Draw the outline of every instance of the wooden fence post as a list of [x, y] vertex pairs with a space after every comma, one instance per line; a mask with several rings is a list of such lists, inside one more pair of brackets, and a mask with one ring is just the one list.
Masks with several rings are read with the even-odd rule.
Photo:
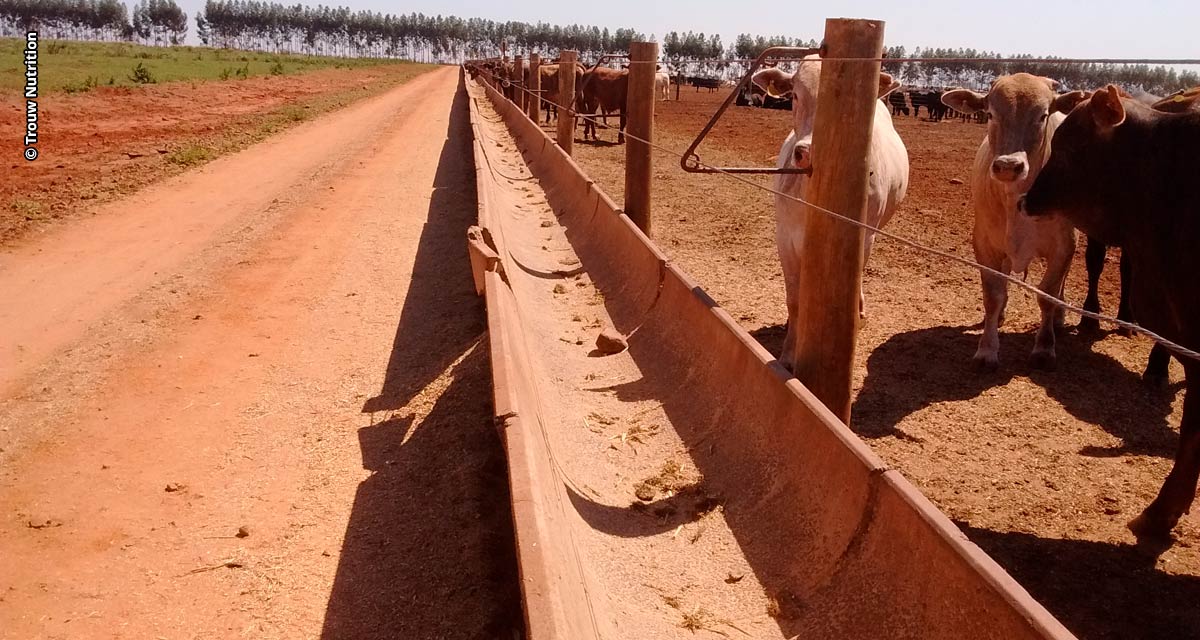
[[[863, 58], [867, 61], [822, 61], [812, 145], [814, 171], [806, 195], [814, 205], [863, 221], [867, 202], [868, 154], [878, 94], [884, 29], [884, 21], [852, 19], [827, 19], [824, 58], [836, 59]], [[840, 419], [849, 424], [853, 364], [858, 330], [864, 230], [812, 210], [808, 212], [798, 288], [800, 293], [795, 376]]]
[[531, 53], [530, 56], [528, 89], [532, 92], [528, 97], [528, 114], [531, 120], [535, 123], [539, 123], [541, 110], [540, 75], [540, 66], [541, 62], [539, 53]]
[[653, 42], [631, 42], [629, 52], [629, 67], [626, 110], [627, 118], [625, 189], [624, 212], [648, 237], [651, 233], [651, 200], [652, 150], [649, 144], [638, 140], [653, 141], [655, 101], [654, 88], [658, 55], [658, 44]]
[[512, 100], [520, 110], [524, 111], [524, 92], [520, 90], [524, 83], [524, 75], [523, 56], [519, 55], [514, 55], [513, 61], [513, 69], [511, 77], [511, 81], [513, 86], [512, 96]]
[[573, 154], [573, 137], [575, 125], [574, 109], [575, 105], [575, 75], [577, 51], [566, 50], [560, 52], [560, 58], [558, 76], [558, 106], [557, 140], [559, 145], [569, 156]]

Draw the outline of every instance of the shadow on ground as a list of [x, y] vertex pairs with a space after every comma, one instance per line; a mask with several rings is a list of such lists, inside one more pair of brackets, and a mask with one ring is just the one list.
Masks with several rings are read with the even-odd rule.
[[1082, 639], [1170, 639], [1200, 638], [1200, 579], [1193, 576], [1174, 575], [1155, 568], [1156, 550], [1129, 545], [1089, 541], [1041, 538], [1031, 534], [974, 528], [958, 521], [965, 534], [1005, 568], [1010, 574], [1067, 627]]
[[[1034, 333], [1001, 333], [1001, 368], [994, 373], [974, 372], [970, 362], [979, 338], [962, 326], [926, 328], [894, 335], [870, 353], [867, 363], [867, 376], [853, 406], [851, 423], [855, 431], [868, 439], [898, 434], [896, 426], [908, 415], [938, 402], [971, 400], [994, 387], [1004, 386], [1016, 377], [1027, 376], [1076, 419], [1098, 426], [1124, 442], [1117, 449], [1089, 448], [1081, 452], [1087, 455], [1110, 456], [1137, 454], [1173, 457], [1178, 434], [1167, 423], [1179, 384], [1165, 391], [1142, 384], [1139, 372], [1132, 371], [1113, 358], [1090, 349], [1090, 341], [1070, 334], [1060, 335], [1058, 347], [1059, 363], [1057, 372], [1032, 371], [1027, 362], [1034, 340]], [[1097, 391], [1102, 389], [1108, 400], [1097, 403]]]
[[367, 401], [364, 412], [388, 411], [388, 417], [359, 431], [364, 467], [373, 473], [357, 490], [325, 619], [322, 640], [349, 639], [509, 638], [522, 626], [519, 584], [514, 549], [504, 454], [491, 420], [490, 379], [482, 302], [474, 294], [464, 234], [476, 215], [471, 140], [466, 95], [461, 85], [453, 103], [448, 134], [436, 173], [433, 195], [415, 259], [413, 279], [402, 309], [384, 384], [379, 395]]

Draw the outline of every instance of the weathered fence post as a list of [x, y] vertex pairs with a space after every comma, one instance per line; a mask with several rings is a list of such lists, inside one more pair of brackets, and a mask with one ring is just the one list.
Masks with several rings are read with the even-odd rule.
[[576, 51], [566, 50], [560, 52], [560, 58], [558, 74], [558, 109], [557, 140], [559, 145], [569, 156], [573, 154], [573, 137], [575, 125], [574, 109], [575, 103], [575, 72], [577, 55]]
[[530, 56], [528, 88], [531, 92], [528, 97], [528, 114], [531, 120], [535, 123], [540, 122], [541, 104], [540, 79], [540, 66], [541, 62], [539, 53], [531, 53]]
[[624, 212], [648, 237], [651, 232], [651, 200], [652, 150], [649, 144], [640, 140], [652, 141], [655, 101], [654, 88], [658, 55], [658, 44], [653, 42], [631, 42], [629, 52], [629, 68], [627, 98], [625, 195]]
[[524, 92], [520, 90], [524, 83], [524, 74], [523, 56], [519, 55], [514, 55], [513, 60], [513, 68], [511, 76], [511, 81], [513, 86], [512, 99], [518, 108], [524, 111]]
[[[879, 86], [884, 27], [884, 21], [853, 19], [828, 19], [826, 23], [824, 59], [821, 71], [812, 145], [814, 169], [806, 196], [815, 205], [863, 221], [867, 200], [868, 153]], [[800, 293], [795, 374], [834, 414], [849, 424], [853, 362], [859, 321], [864, 230], [809, 209], [798, 289]]]

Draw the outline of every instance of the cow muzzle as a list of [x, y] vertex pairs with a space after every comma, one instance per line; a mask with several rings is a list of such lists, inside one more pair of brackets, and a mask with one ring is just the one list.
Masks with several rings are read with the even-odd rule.
[[1020, 181], [1028, 175], [1028, 166], [1027, 155], [1023, 152], [996, 157], [991, 163], [991, 176], [999, 182], [1008, 183]]

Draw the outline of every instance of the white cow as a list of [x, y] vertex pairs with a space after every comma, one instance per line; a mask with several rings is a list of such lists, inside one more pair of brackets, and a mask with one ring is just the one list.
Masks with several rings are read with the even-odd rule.
[[669, 90], [670, 82], [668, 74], [660, 71], [656, 72], [655, 81], [655, 92], [659, 99], [664, 101], [669, 99]]
[[[977, 262], [1004, 273], [1026, 273], [1035, 257], [1047, 260], [1047, 268], [1038, 288], [1061, 299], [1077, 241], [1074, 227], [1063, 217], [1032, 218], [1017, 212], [1018, 199], [1029, 189], [1050, 155], [1052, 135], [1067, 113], [1089, 94], [1077, 91], [1057, 96], [1058, 82], [1047, 78], [1021, 73], [997, 78], [987, 95], [960, 88], [943, 94], [942, 102], [957, 111], [970, 114], [985, 111], [991, 115], [986, 136], [975, 157], [971, 186], [974, 215], [973, 245]], [[998, 366], [999, 334], [1007, 299], [1007, 280], [985, 273], [982, 277], [984, 312], [983, 333], [972, 362], [981, 369], [993, 370]], [[1056, 363], [1055, 330], [1063, 324], [1063, 309], [1040, 299], [1041, 320], [1030, 362], [1036, 368], [1053, 369]]]
[[[890, 112], [883, 102], [876, 100], [869, 162], [868, 201], [865, 222], [881, 228], [892, 216], [905, 196], [909, 178], [909, 162], [906, 148], [893, 126]], [[809, 55], [793, 75], [776, 68], [765, 69], [753, 75], [753, 82], [776, 98], [789, 92], [793, 94], [793, 130], [784, 141], [778, 160], [778, 167], [811, 167], [811, 146], [821, 67], [819, 55]], [[780, 360], [790, 370], [796, 360], [796, 332], [799, 310], [799, 279], [808, 208], [788, 198], [776, 196], [776, 238], [784, 276], [788, 311], [788, 327]], [[778, 191], [803, 198], [807, 195], [808, 176], [801, 174], [779, 174], [774, 184]], [[901, 86], [889, 75], [881, 72], [879, 97], [885, 96]], [[870, 253], [874, 234], [868, 233], [864, 236], [864, 266]], [[860, 313], [865, 311], [865, 301], [860, 297]]]

